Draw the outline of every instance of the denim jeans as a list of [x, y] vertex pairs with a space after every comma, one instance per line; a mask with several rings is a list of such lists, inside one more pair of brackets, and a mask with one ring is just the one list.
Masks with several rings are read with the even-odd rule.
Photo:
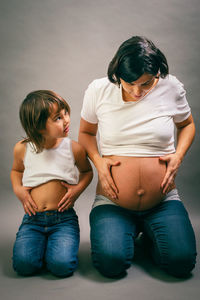
[[177, 277], [183, 277], [188, 276], [195, 265], [196, 261], [196, 245], [194, 232], [186, 210], [181, 201], [175, 200], [163, 201], [157, 206], [151, 209], [144, 211], [133, 211], [125, 209], [119, 206], [106, 204], [97, 206], [93, 208], [90, 214], [90, 218], [91, 234], [90, 232], [93, 265], [105, 276], [114, 278], [126, 274], [126, 270], [130, 267], [134, 255], [135, 239], [141, 231], [148, 241], [148, 250], [150, 250], [152, 257], [156, 264], [170, 274]]
[[79, 246], [79, 229], [78, 218], [74, 210], [72, 208], [63, 212], [53, 211], [48, 211], [36, 213], [36, 215], [29, 216], [29, 215], [25, 213], [22, 223], [16, 236], [16, 240], [14, 244], [13, 253], [13, 269], [19, 274], [24, 276], [31, 275], [39, 271], [45, 266], [50, 272], [59, 277], [66, 277], [72, 275], [77, 267], [78, 261], [77, 255]]

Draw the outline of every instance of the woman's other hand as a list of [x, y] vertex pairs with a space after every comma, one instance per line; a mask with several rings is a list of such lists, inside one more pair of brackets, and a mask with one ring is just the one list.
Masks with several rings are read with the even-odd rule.
[[107, 195], [112, 198], [115, 199], [119, 198], [118, 197], [118, 189], [112, 177], [111, 172], [111, 167], [120, 165], [120, 161], [115, 161], [111, 158], [105, 158], [103, 157], [99, 159], [97, 166], [98, 174], [101, 185], [106, 194]]
[[181, 163], [181, 160], [179, 156], [175, 153], [173, 154], [165, 155], [165, 156], [158, 158], [162, 161], [166, 163], [166, 167], [167, 167], [165, 176], [161, 184], [162, 191], [165, 195], [166, 194], [175, 187], [174, 181], [179, 167]]

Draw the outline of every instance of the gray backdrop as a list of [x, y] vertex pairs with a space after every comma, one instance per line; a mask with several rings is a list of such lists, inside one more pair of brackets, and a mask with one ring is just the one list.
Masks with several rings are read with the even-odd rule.
[[0, 204], [1, 220], [0, 252], [1, 256], [1, 274], [0, 293], [4, 299], [55, 299], [75, 299], [79, 296], [83, 299], [120, 299], [124, 297], [128, 299], [147, 299], [167, 299], [196, 299], [196, 295], [199, 285], [199, 276], [198, 265], [194, 272], [194, 277], [187, 281], [176, 280], [163, 274], [148, 261], [144, 263], [145, 259], [139, 259], [140, 264], [136, 264], [130, 269], [128, 277], [120, 281], [114, 281], [102, 278], [93, 268], [90, 259], [89, 231], [88, 216], [95, 192], [96, 174], [93, 182], [77, 202], [76, 209], [79, 215], [81, 230], [80, 263], [79, 269], [73, 278], [62, 280], [57, 280], [52, 276], [47, 274], [37, 277], [22, 279], [13, 272], [11, 267], [12, 245], [15, 237], [15, 233], [23, 215], [22, 207], [12, 192], [9, 176], [12, 163], [12, 150], [14, 145], [23, 135], [18, 116], [19, 105], [28, 92], [37, 89], [52, 89], [68, 100], [72, 109], [70, 134], [71, 138], [77, 140], [81, 108], [84, 92], [88, 85], [93, 79], [106, 76], [107, 67], [115, 52], [122, 42], [133, 35], [143, 35], [153, 40], [158, 47], [164, 52], [168, 60], [171, 73], [179, 78], [185, 85], [188, 101], [191, 107], [197, 130], [196, 138], [181, 167], [177, 179], [178, 188], [184, 202], [190, 213], [192, 222], [198, 238], [199, 234], [199, 184], [199, 155], [200, 151], [199, 134], [199, 67], [200, 63], [199, 54], [200, 43], [199, 36], [199, 27], [200, 4], [199, 0], [142, 0], [138, 1], [130, 0], [33, 0], [0, 0], [0, 34], [1, 50], [0, 94], [1, 108], [0, 112], [1, 130], [1, 164], [0, 168], [1, 200]]

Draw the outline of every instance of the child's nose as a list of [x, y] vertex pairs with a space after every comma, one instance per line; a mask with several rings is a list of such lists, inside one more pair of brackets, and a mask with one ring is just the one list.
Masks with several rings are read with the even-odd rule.
[[64, 122], [65, 124], [69, 123], [70, 117], [69, 119], [69, 115], [68, 115], [64, 117]]
[[69, 118], [66, 118], [65, 116], [64, 121], [65, 124], [69, 123]]

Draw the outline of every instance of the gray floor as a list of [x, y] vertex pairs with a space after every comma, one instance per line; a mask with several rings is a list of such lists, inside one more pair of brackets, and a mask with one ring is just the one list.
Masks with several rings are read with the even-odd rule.
[[[4, 193], [4, 198], [9, 203], [5, 206], [1, 204], [1, 231], [0, 236], [1, 240], [0, 257], [0, 263], [1, 267], [0, 274], [0, 298], [3, 300], [20, 300], [24, 299], [35, 300], [40, 300], [64, 299], [75, 300], [79, 299], [98, 300], [104, 299], [109, 300], [128, 299], [147, 300], [172, 300], [176, 299], [185, 300], [194, 300], [198, 299], [200, 288], [200, 268], [199, 259], [195, 269], [191, 277], [185, 280], [176, 279], [159, 270], [151, 261], [141, 248], [138, 248], [136, 257], [126, 277], [120, 280], [107, 279], [100, 275], [93, 267], [91, 263], [90, 254], [88, 215], [89, 213], [88, 197], [91, 198], [90, 190], [82, 196], [77, 204], [77, 211], [79, 215], [81, 230], [81, 241], [79, 255], [79, 267], [74, 276], [66, 279], [58, 279], [48, 273], [44, 273], [37, 276], [26, 278], [20, 277], [15, 274], [11, 267], [12, 246], [16, 229], [21, 220], [22, 212], [20, 205], [16, 208], [16, 200], [11, 193]], [[193, 213], [191, 218], [197, 237], [197, 241], [199, 246], [200, 225], [199, 214]]]
[[199, 183], [200, 174], [199, 161], [200, 145], [199, 141], [200, 131], [199, 113], [200, 109], [199, 94], [199, 67], [200, 63], [199, 54], [200, 45], [199, 34], [199, 23], [200, 7], [199, 0], [154, 0], [150, 1], [144, 0], [137, 1], [131, 0], [55, 0], [0, 0], [0, 25], [1, 51], [0, 94], [1, 108], [0, 113], [1, 131], [0, 140], [1, 144], [0, 151], [0, 189], [1, 193], [0, 212], [0, 294], [1, 300], [24, 299], [36, 300], [69, 299], [104, 299], [108, 300], [129, 299], [145, 300], [170, 299], [197, 300], [200, 289], [200, 275], [199, 256], [197, 260], [197, 265], [191, 277], [186, 280], [175, 279], [158, 270], [144, 252], [139, 247], [135, 260], [126, 277], [120, 280], [112, 280], [104, 278], [96, 272], [92, 266], [90, 256], [89, 230], [88, 217], [95, 192], [96, 174], [92, 183], [76, 203], [76, 209], [79, 216], [81, 231], [81, 241], [79, 255], [80, 264], [78, 270], [73, 277], [66, 279], [57, 279], [46, 272], [35, 277], [23, 278], [16, 275], [12, 269], [12, 247], [17, 229], [21, 221], [23, 214], [22, 207], [12, 192], [9, 177], [9, 173], [12, 162], [12, 153], [13, 145], [23, 136], [18, 117], [19, 105], [27, 93], [35, 89], [52, 89], [59, 93], [69, 101], [72, 109], [70, 134], [73, 139], [77, 139], [81, 106], [85, 89], [92, 79], [105, 76], [108, 64], [121, 42], [133, 35], [144, 35], [153, 40], [167, 56], [170, 68], [170, 72], [184, 82], [197, 129], [196, 138], [180, 169], [177, 179], [177, 185], [183, 201], [189, 212], [196, 235], [198, 251], [200, 239], [200, 211], [199, 196], [200, 192]]

